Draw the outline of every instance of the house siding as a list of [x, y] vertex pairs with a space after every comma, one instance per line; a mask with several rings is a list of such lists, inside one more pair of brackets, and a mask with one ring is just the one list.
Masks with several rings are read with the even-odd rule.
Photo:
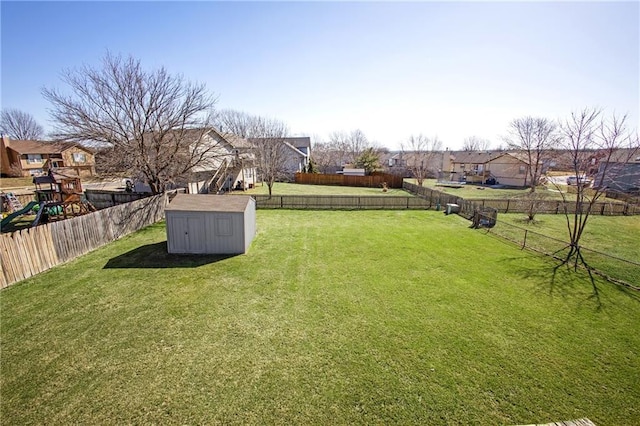
[[510, 155], [503, 155], [486, 163], [486, 169], [490, 174], [500, 184], [509, 186], [524, 187], [528, 185], [528, 165], [520, 160]]

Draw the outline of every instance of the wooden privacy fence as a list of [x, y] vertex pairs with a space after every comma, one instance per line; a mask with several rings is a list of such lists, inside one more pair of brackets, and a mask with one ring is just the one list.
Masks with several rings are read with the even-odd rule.
[[295, 173], [295, 183], [300, 184], [323, 185], [362, 187], [381, 187], [385, 181], [389, 188], [403, 188], [403, 178], [396, 175], [381, 173], [375, 173], [365, 176], [353, 176], [337, 174]]
[[[426, 199], [438, 202], [442, 206], [452, 202], [461, 206], [461, 215], [465, 216], [473, 214], [473, 209], [479, 207], [496, 209], [499, 213], [527, 213], [530, 209], [532, 203], [535, 203], [534, 209], [536, 213], [545, 214], [565, 214], [565, 207], [568, 214], [574, 214], [576, 209], [576, 204], [570, 200], [566, 203], [560, 200], [536, 200], [514, 199], [488, 199], [468, 200], [448, 194], [432, 189], [405, 182], [403, 187], [408, 191]], [[640, 215], [640, 205], [618, 202], [596, 202], [592, 207], [591, 214], [602, 215]]]
[[121, 237], [163, 219], [165, 207], [168, 201], [167, 193], [150, 197], [69, 219], [22, 230], [7, 234], [0, 234], [0, 263], [2, 270], [0, 277], [0, 288], [4, 288], [14, 283], [30, 277], [100, 247]]
[[429, 201], [417, 197], [395, 196], [343, 196], [339, 195], [317, 196], [291, 195], [252, 195], [256, 201], [256, 207], [266, 209], [308, 209], [312, 210], [335, 209], [353, 210], [366, 209], [426, 209], [430, 208]]

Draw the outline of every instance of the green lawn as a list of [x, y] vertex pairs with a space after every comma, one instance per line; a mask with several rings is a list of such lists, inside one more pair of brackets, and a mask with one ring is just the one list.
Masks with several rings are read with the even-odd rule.
[[[283, 183], [275, 182], [273, 189], [273, 195], [382, 195], [405, 196], [413, 196], [413, 195], [401, 189], [390, 189], [384, 193], [381, 188], [350, 187], [344, 186], [309, 185], [290, 183]], [[247, 194], [261, 194], [268, 195], [268, 187], [259, 183], [256, 187], [245, 192]]]
[[[529, 188], [515, 189], [496, 189], [485, 186], [473, 185], [474, 184], [464, 185], [460, 188], [455, 188], [436, 185], [437, 181], [436, 179], [427, 179], [423, 182], [423, 186], [457, 196], [466, 199], [504, 199], [522, 197], [529, 193]], [[406, 179], [409, 183], [417, 184], [416, 179]], [[555, 194], [551, 194], [550, 197], [555, 197]]]
[[[580, 245], [587, 249], [584, 253], [585, 260], [592, 266], [619, 279], [623, 279], [628, 283], [640, 286], [640, 266], [617, 260], [601, 254], [607, 255], [640, 263], [640, 246], [638, 242], [640, 235], [640, 216], [599, 216], [595, 215], [589, 217]], [[524, 241], [524, 229], [555, 239], [540, 238], [528, 232], [527, 244], [549, 252], [554, 252], [563, 248], [569, 239], [568, 230], [565, 216], [561, 214], [557, 215], [543, 214], [536, 215], [536, 220], [531, 223], [524, 221], [524, 214], [499, 214], [497, 225], [492, 231], [518, 241]], [[508, 225], [514, 225], [519, 228], [515, 228]]]
[[226, 258], [167, 255], [164, 224], [154, 225], [83, 257], [0, 292], [1, 336], [0, 413], [3, 425], [52, 424], [529, 424], [587, 417], [599, 425], [637, 424], [640, 417], [640, 333], [639, 294], [599, 281], [600, 301], [595, 300], [585, 275], [562, 269], [551, 283], [552, 262], [474, 230], [459, 216], [427, 211], [258, 211], [258, 234], [247, 255]]
[[[640, 246], [638, 240], [640, 236], [640, 216], [602, 216], [594, 215], [589, 217], [581, 242], [584, 247], [603, 252], [626, 259], [640, 261]], [[565, 241], [570, 240], [565, 215], [540, 214], [535, 216], [535, 221], [531, 223], [525, 221], [525, 214], [499, 214], [497, 227], [502, 222], [513, 225]]]

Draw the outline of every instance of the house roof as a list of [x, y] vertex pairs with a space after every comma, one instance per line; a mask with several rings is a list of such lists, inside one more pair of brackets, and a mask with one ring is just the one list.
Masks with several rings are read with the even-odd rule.
[[504, 156], [508, 156], [512, 157], [521, 162], [528, 165], [529, 164], [529, 160], [527, 154], [524, 152], [506, 152], [504, 153], [500, 153], [496, 156], [487, 161], [489, 162], [492, 161]]
[[226, 134], [228, 135], [224, 135], [224, 137], [234, 148], [241, 149], [247, 149], [252, 147], [248, 140], [234, 134]]
[[283, 140], [288, 143], [297, 148], [307, 147], [311, 147], [311, 144], [310, 137], [288, 137]]
[[[297, 149], [311, 146], [310, 137], [282, 137], [282, 141]], [[271, 138], [249, 138], [249, 142], [258, 142], [262, 140], [267, 140]]]
[[303, 157], [305, 157], [308, 155], [303, 152], [287, 141], [285, 140], [284, 144], [297, 154]]
[[248, 206], [253, 200], [250, 196], [236, 195], [211, 195], [189, 194], [177, 194], [165, 209], [165, 212], [170, 211], [186, 211], [209, 212], [244, 212]]
[[499, 152], [492, 152], [470, 151], [456, 151], [451, 153], [452, 157], [453, 157], [452, 161], [453, 163], [476, 164], [483, 164], [496, 158], [504, 154], [505, 153]]
[[624, 163], [640, 163], [640, 149], [636, 148], [621, 148], [613, 151], [609, 161], [611, 162]]
[[74, 147], [84, 150], [91, 153], [93, 152], [89, 149], [78, 144], [67, 142], [52, 142], [28, 140], [11, 140], [9, 146], [6, 147], [22, 154], [57, 154]]

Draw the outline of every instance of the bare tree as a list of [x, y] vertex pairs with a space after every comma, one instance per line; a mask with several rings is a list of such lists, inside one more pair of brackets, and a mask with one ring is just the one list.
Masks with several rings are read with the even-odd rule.
[[347, 144], [347, 151], [349, 158], [349, 162], [355, 163], [356, 159], [366, 150], [373, 147], [364, 133], [359, 129], [351, 131], [346, 140]]
[[418, 185], [422, 186], [425, 179], [428, 177], [429, 173], [433, 173], [434, 169], [433, 163], [442, 147], [441, 141], [436, 137], [431, 139], [421, 134], [416, 136], [411, 135], [406, 144], [401, 144], [402, 155], [408, 169], [417, 181]]
[[252, 132], [256, 137], [249, 139], [252, 143], [255, 151], [258, 162], [258, 168], [263, 180], [267, 184], [268, 188], [269, 196], [271, 196], [274, 183], [280, 178], [284, 177], [287, 169], [287, 161], [289, 157], [287, 153], [288, 147], [285, 139], [288, 135], [288, 129], [286, 124], [276, 119], [256, 117]]
[[331, 141], [314, 143], [312, 158], [320, 173], [334, 173], [342, 166], [341, 153]]
[[[596, 297], [598, 292], [589, 266], [582, 254], [580, 244], [595, 203], [606, 195], [607, 188], [603, 183], [608, 179], [614, 178], [616, 168], [610, 166], [614, 164], [626, 164], [640, 152], [638, 135], [629, 131], [626, 126], [626, 116], [620, 117], [614, 114], [609, 118], [604, 118], [600, 109], [587, 108], [574, 113], [560, 124], [563, 147], [570, 156], [576, 182], [574, 194], [562, 193], [564, 212], [570, 242], [562, 264], [573, 264], [575, 269], [581, 264], [588, 270]], [[594, 188], [587, 186], [587, 173], [597, 161], [599, 168]]]
[[232, 134], [246, 139], [251, 143], [253, 152], [257, 160], [258, 168], [262, 181], [266, 183], [271, 197], [274, 183], [278, 180], [285, 178], [287, 173], [288, 151], [292, 149], [287, 145], [286, 140], [289, 131], [287, 125], [280, 120], [263, 117], [236, 110], [227, 109], [221, 111], [216, 115], [215, 122], [222, 134]]
[[531, 185], [530, 192], [533, 193], [540, 184], [543, 177], [544, 167], [544, 162], [550, 159], [551, 149], [555, 148], [558, 142], [557, 127], [556, 123], [545, 118], [540, 118], [527, 116], [522, 118], [514, 119], [509, 125], [508, 135], [505, 139], [507, 146], [511, 149], [515, 149], [523, 153], [528, 164], [527, 170], [529, 177], [529, 181]]
[[490, 141], [476, 136], [472, 136], [465, 138], [463, 145], [463, 150], [468, 151], [484, 151], [488, 149], [490, 145]]
[[253, 137], [258, 137], [254, 134], [256, 129], [256, 122], [258, 121], [258, 117], [245, 112], [231, 109], [224, 109], [217, 112], [214, 118], [214, 124], [219, 131], [223, 134], [230, 134], [238, 136], [245, 139]]
[[32, 115], [17, 109], [3, 109], [0, 115], [0, 132], [12, 139], [19, 140], [38, 140], [42, 138], [44, 134], [43, 128], [36, 121]]
[[188, 175], [192, 170], [209, 162], [216, 156], [217, 146], [210, 139], [205, 137], [215, 103], [215, 99], [207, 90], [204, 84], [188, 83], [181, 75], [171, 75], [164, 67], [150, 72], [143, 69], [139, 60], [129, 57], [125, 59], [108, 53], [103, 60], [101, 68], [83, 67], [77, 70], [66, 70], [62, 79], [70, 88], [72, 94], [68, 95], [56, 89], [43, 89], [43, 95], [52, 105], [51, 115], [56, 123], [56, 136], [66, 140], [81, 142], [91, 142], [110, 148], [110, 155], [118, 165], [144, 178], [154, 193], [162, 192], [168, 184]]

